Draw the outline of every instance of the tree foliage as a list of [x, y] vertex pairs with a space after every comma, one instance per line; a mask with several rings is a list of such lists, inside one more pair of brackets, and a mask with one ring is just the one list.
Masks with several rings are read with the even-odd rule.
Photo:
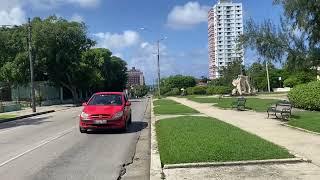
[[226, 86], [231, 87], [232, 85], [232, 81], [238, 77], [238, 75], [242, 74], [246, 74], [245, 70], [244, 72], [244, 67], [241, 61], [237, 60], [233, 61], [226, 66], [221, 68], [220, 70], [220, 74], [222, 75], [220, 78], [213, 80], [209, 83], [209, 86]]
[[319, 45], [320, 41], [320, 14], [319, 16], [320, 8], [320, 2], [317, 0], [275, 0], [273, 1], [277, 4], [281, 4], [284, 8], [284, 14], [286, 18], [290, 20], [291, 24], [296, 28], [298, 28], [302, 31], [307, 33], [310, 46], [315, 47], [313, 46]]
[[161, 93], [164, 94], [170, 91], [174, 88], [178, 88], [179, 90], [182, 88], [194, 87], [196, 84], [196, 80], [195, 78], [191, 76], [175, 75], [176, 76], [172, 76], [165, 78], [162, 79], [160, 85], [161, 89]]
[[[32, 53], [33, 57], [36, 81], [49, 81], [59, 86], [63, 86], [71, 92], [75, 101], [77, 101], [79, 90], [91, 91], [104, 90], [122, 91], [125, 87], [127, 79], [126, 70], [126, 62], [120, 58], [113, 56], [111, 51], [101, 48], [93, 49], [95, 42], [87, 36], [87, 29], [85, 23], [71, 22], [55, 16], [51, 16], [45, 19], [35, 18], [31, 21], [32, 29]], [[28, 82], [30, 76], [26, 34], [27, 36], [27, 25], [23, 25], [17, 27], [0, 29], [0, 39], [2, 43], [0, 45], [0, 81], [6, 82], [10, 84], [19, 84]]]

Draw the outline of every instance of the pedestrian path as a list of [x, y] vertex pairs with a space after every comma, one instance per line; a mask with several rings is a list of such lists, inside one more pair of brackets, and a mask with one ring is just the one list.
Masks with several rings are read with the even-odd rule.
[[184, 98], [180, 98], [170, 97], [170, 99], [174, 100], [180, 103], [195, 109], [199, 111], [199, 112], [208, 116], [213, 117], [238, 127], [249, 132], [257, 135], [263, 138], [286, 148], [290, 151], [311, 160], [314, 165], [320, 166], [320, 136], [318, 135], [308, 133], [293, 129], [288, 127], [282, 126], [280, 121], [273, 119], [267, 119], [266, 113], [259, 113], [251, 111], [245, 111], [223, 110], [213, 106], [210, 104], [203, 104], [191, 101]]
[[[72, 107], [74, 106], [71, 104], [65, 104], [63, 105], [56, 105], [48, 106], [36, 107], [37, 112], [38, 112], [53, 111], [51, 110], [57, 111], [71, 108]], [[18, 111], [14, 111], [10, 112], [0, 113], [2, 115], [11, 115], [22, 116], [26, 115], [33, 114], [32, 109], [33, 108], [28, 108]]]

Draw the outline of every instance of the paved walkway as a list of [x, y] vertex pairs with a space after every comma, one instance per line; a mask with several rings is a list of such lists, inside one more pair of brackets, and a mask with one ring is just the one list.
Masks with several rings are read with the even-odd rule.
[[191, 101], [184, 98], [177, 98], [171, 97], [171, 99], [195, 109], [204, 114], [208, 116], [213, 117], [238, 127], [249, 132], [257, 135], [274, 143], [284, 147], [293, 153], [298, 154], [308, 159], [312, 160], [312, 163], [320, 167], [320, 136], [304, 132], [290, 128], [282, 126], [280, 121], [272, 119], [267, 119], [266, 113], [260, 113], [249, 111], [244, 111], [240, 112], [232, 110], [224, 110], [214, 107], [210, 104], [203, 104]]
[[[56, 105], [48, 106], [36, 107], [37, 112], [41, 112], [54, 110], [56, 111], [63, 110], [73, 107], [73, 105], [71, 104], [67, 104], [63, 105]], [[18, 111], [14, 111], [10, 112], [0, 113], [0, 115], [12, 115], [21, 116], [26, 115], [33, 114], [32, 109], [33, 108], [28, 108]]]

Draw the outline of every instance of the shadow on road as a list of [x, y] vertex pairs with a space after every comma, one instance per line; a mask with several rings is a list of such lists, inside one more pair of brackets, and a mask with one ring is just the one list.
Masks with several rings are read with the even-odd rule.
[[48, 117], [31, 118], [27, 118], [19, 120], [9, 122], [1, 123], [0, 125], [0, 129], [4, 129], [9, 128], [21, 126], [35, 125], [39, 125], [45, 123], [51, 122], [52, 121], [48, 121], [46, 120], [50, 118], [53, 116], [46, 116]]
[[139, 132], [146, 128], [148, 125], [148, 123], [146, 122], [134, 121], [129, 127], [127, 131], [126, 132], [122, 132], [119, 130], [91, 130], [86, 133], [90, 134], [119, 134], [134, 133]]

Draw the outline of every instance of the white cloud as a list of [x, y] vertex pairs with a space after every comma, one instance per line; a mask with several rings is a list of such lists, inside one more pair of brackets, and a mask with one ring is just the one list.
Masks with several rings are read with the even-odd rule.
[[99, 6], [100, 0], [66, 0], [69, 1], [71, 3], [79, 4], [81, 7], [96, 7], [98, 4]]
[[138, 33], [134, 31], [129, 30], [125, 31], [122, 34], [106, 32], [105, 33], [101, 32], [99, 33], [93, 34], [96, 39], [97, 39], [98, 47], [109, 48], [107, 49], [115, 50], [124, 48], [132, 46], [138, 44], [140, 37]]
[[202, 6], [197, 2], [189, 2], [182, 6], [175, 6], [169, 14], [168, 17], [167, 21], [167, 25], [175, 29], [183, 29], [192, 27], [200, 23], [207, 22], [207, 18], [208, 10], [211, 8], [208, 6]]
[[26, 21], [25, 12], [19, 7], [14, 7], [14, 8], [7, 10], [0, 10], [0, 25], [19, 25], [25, 22]]
[[122, 59], [125, 57], [120, 53], [115, 53], [112, 55], [118, 57]]
[[[203, 75], [206, 76], [208, 75], [208, 52], [204, 45], [204, 47], [200, 49], [196, 49], [191, 51], [185, 52], [177, 52], [173, 54], [164, 44], [160, 43], [160, 63], [161, 77], [166, 77], [172, 75], [180, 74], [185, 75], [191, 75], [197, 77], [199, 77]], [[156, 57], [157, 48], [156, 44], [154, 44], [147, 42], [142, 42], [135, 50], [128, 62], [129, 67], [133, 66], [143, 71], [146, 79], [146, 83], [151, 84], [157, 77], [157, 55]]]
[[41, 9], [46, 8], [50, 8], [60, 6], [64, 4], [70, 4], [77, 5], [84, 8], [90, 8], [98, 6], [100, 2], [100, 0], [27, 0], [25, 1], [30, 3], [35, 7]]
[[84, 18], [80, 15], [76, 13], [74, 14], [73, 14], [70, 20], [72, 21], [79, 22], [79, 23], [84, 22]]

